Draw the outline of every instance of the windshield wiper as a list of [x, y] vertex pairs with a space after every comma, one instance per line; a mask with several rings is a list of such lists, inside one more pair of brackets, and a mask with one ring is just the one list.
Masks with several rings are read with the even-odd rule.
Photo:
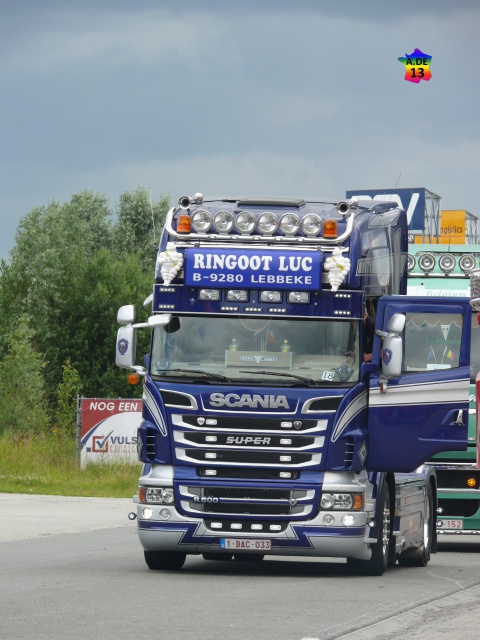
[[241, 373], [251, 373], [267, 375], [271, 375], [287, 377], [291, 377], [306, 383], [314, 385], [317, 384], [313, 379], [300, 376], [293, 374], [268, 370], [256, 370], [254, 371], [238, 371]]
[[172, 372], [179, 372], [195, 374], [202, 374], [210, 378], [222, 381], [226, 381], [231, 382], [230, 378], [227, 377], [220, 374], [217, 374], [201, 370], [190, 369], [178, 368], [172, 369], [165, 369], [161, 370], [167, 373]]

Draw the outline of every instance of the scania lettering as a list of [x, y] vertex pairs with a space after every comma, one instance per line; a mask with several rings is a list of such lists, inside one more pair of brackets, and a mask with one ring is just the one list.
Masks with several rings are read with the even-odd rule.
[[[150, 314], [146, 322], [136, 322], [134, 305], [126, 305], [118, 311], [117, 364], [143, 377], [143, 417], [138, 429], [138, 454], [143, 466], [136, 497], [138, 534], [147, 566], [152, 570], [180, 569], [189, 556], [200, 555], [207, 560], [257, 560], [276, 556], [345, 558], [351, 573], [378, 577], [392, 564], [425, 566], [436, 549], [437, 480], [434, 467], [424, 463], [444, 451], [465, 451], [467, 444], [471, 307], [469, 299], [447, 296], [407, 296], [407, 215], [396, 201], [332, 201], [295, 198], [208, 198], [183, 196], [168, 213], [158, 250], [153, 290], [144, 303]], [[142, 366], [136, 362], [136, 332], [146, 327], [152, 331], [150, 351]]]
[[[480, 488], [479, 439], [476, 424], [476, 401], [475, 382], [480, 369], [480, 329], [478, 315], [473, 313], [471, 325], [471, 341], [468, 446], [465, 451], [448, 451], [435, 455], [429, 462], [435, 467], [438, 485], [437, 529], [439, 533], [462, 535], [480, 534]], [[417, 296], [421, 295], [428, 299], [433, 296], [444, 296], [452, 298], [467, 299], [471, 297], [470, 285], [480, 268], [480, 244], [411, 244], [409, 248], [408, 269], [408, 294]], [[445, 346], [453, 353], [456, 348], [448, 332], [445, 338], [442, 332], [438, 350], [433, 349], [430, 361], [431, 366], [443, 366], [451, 361], [443, 353]]]
[[246, 394], [240, 396], [236, 394], [230, 394], [224, 395], [220, 393], [215, 393], [210, 395], [210, 406], [219, 407], [225, 406], [229, 407], [272, 408], [278, 408], [280, 407], [289, 409], [289, 405], [286, 396], [265, 396], [255, 395], [251, 396]]

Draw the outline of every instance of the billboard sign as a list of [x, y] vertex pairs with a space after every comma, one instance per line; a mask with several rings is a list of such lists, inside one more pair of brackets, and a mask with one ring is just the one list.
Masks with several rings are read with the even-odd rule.
[[87, 463], [110, 462], [138, 462], [137, 449], [137, 429], [142, 418], [142, 400], [130, 399], [113, 399], [81, 398], [81, 445], [80, 462], [83, 469]]
[[402, 189], [382, 189], [350, 190], [346, 192], [347, 199], [354, 197], [364, 200], [396, 202], [402, 208], [406, 211], [409, 229], [422, 230], [425, 228], [425, 215], [426, 203], [425, 188], [406, 188]]
[[206, 287], [223, 287], [235, 285], [252, 289], [262, 288], [283, 289], [290, 285], [296, 290], [317, 290], [321, 288], [321, 253], [314, 251], [309, 252], [303, 251], [262, 250], [261, 253], [251, 250], [208, 248], [188, 248], [185, 252], [185, 284], [189, 286]]

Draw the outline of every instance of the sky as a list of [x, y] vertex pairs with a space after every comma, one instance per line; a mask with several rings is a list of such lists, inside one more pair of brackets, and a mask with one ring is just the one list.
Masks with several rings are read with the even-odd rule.
[[[122, 192], [146, 186], [155, 201], [167, 194], [174, 203], [181, 195], [276, 196], [344, 199], [346, 190], [423, 187], [441, 196], [441, 209], [464, 209], [479, 216], [480, 122], [479, 117], [480, 3], [473, 1], [424, 0], [415, 4], [389, 0], [51, 0], [0, 0], [0, 259], [9, 260], [18, 224], [34, 207], [68, 201], [72, 195], [88, 189], [108, 196], [113, 210]], [[405, 67], [397, 60], [417, 49], [431, 56], [431, 79], [417, 84], [405, 80]]]

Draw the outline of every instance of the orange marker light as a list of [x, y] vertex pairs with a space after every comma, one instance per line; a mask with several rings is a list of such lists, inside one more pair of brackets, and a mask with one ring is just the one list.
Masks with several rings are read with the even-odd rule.
[[353, 494], [353, 509], [356, 510], [362, 510], [364, 507], [364, 494]]
[[190, 217], [188, 214], [180, 214], [178, 218], [177, 225], [177, 232], [182, 233], [190, 233], [191, 230]]
[[139, 375], [135, 373], [132, 373], [128, 375], [128, 383], [133, 386], [138, 384], [140, 380], [140, 379]]
[[337, 224], [336, 220], [328, 219], [326, 219], [324, 223], [323, 236], [323, 237], [328, 238], [336, 238], [338, 235], [337, 228]]
[[472, 488], [476, 487], [477, 483], [475, 477], [470, 477], [469, 479], [468, 477], [467, 483], [468, 487]]

